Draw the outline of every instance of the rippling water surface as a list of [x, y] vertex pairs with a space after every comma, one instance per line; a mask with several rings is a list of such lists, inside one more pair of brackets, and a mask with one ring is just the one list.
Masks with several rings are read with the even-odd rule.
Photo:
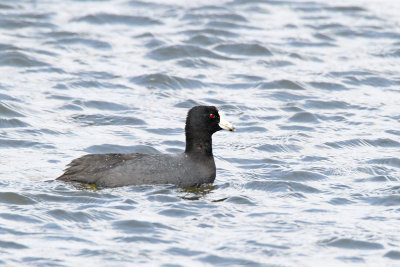
[[[400, 4], [396, 1], [291, 1], [232, 0], [224, 1], [126, 1], [3, 1], [0, 5], [0, 262], [6, 265], [51, 266], [95, 265], [137, 265], [190, 266], [204, 264], [234, 266], [362, 265], [379, 266], [399, 264], [400, 160]], [[88, 187], [54, 181], [69, 161], [83, 154], [112, 152], [175, 153], [184, 150], [184, 121], [188, 108], [200, 104], [217, 105], [237, 127], [237, 133], [219, 132], [214, 135], [214, 151], [217, 167], [217, 178], [214, 185], [195, 190], [178, 188], [170, 185], [128, 187], [98, 190]]]

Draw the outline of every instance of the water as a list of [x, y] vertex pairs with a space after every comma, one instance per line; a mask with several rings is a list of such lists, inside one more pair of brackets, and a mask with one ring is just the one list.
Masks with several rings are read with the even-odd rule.
[[[400, 256], [399, 212], [400, 208], [400, 111], [400, 5], [398, 1], [359, 0], [343, 1], [220, 1], [214, 4], [208, 1], [69, 1], [0, 1], [0, 263], [7, 265], [52, 266], [97, 265], [106, 266], [135, 265], [184, 266], [208, 265], [291, 266], [325, 266], [352, 265], [387, 266], [399, 264]], [[71, 160], [83, 154], [112, 152], [175, 153], [184, 150], [183, 126], [187, 110], [197, 104], [217, 105], [237, 127], [237, 133], [219, 132], [214, 135], [214, 151], [217, 168], [217, 178], [214, 185], [199, 190], [178, 188], [170, 185], [128, 187], [98, 190], [88, 187], [53, 181]]]

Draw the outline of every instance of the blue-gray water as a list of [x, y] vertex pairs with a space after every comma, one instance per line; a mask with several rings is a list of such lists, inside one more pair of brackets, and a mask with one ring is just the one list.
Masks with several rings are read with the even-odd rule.
[[[331, 1], [263, 1], [259, 0], [195, 1], [41, 1], [3, 1], [0, 5], [0, 261], [3, 265], [50, 266], [115, 266], [140, 264], [167, 266], [223, 265], [276, 266], [325, 266], [352, 265], [387, 266], [400, 264], [400, 122], [400, 2], [371, 0]], [[218, 175], [214, 186], [195, 191], [167, 185], [128, 187], [99, 190], [53, 181], [71, 160], [86, 153], [124, 152], [169, 153], [181, 152], [184, 147], [184, 122], [187, 110], [197, 104], [217, 105], [237, 127], [237, 133], [217, 132], [213, 140]]]

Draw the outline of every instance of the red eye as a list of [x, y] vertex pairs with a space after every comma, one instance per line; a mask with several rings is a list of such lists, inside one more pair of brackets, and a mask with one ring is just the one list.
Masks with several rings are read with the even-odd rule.
[[211, 118], [215, 118], [215, 115], [214, 114], [210, 114], [209, 117]]

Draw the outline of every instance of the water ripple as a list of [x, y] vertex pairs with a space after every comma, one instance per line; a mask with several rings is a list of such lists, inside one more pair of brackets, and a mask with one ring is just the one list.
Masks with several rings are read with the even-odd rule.
[[0, 119], [0, 128], [9, 128], [26, 127], [30, 125], [20, 120], [16, 119]]
[[167, 60], [183, 58], [207, 58], [220, 59], [229, 60], [230, 58], [215, 53], [206, 49], [191, 45], [173, 45], [175, 46], [170, 46], [158, 48], [152, 51], [148, 55], [149, 57], [158, 60]]
[[348, 249], [359, 249], [372, 250], [381, 249], [385, 248], [381, 244], [373, 242], [363, 241], [353, 239], [343, 238], [332, 238], [332, 239], [321, 241], [320, 244], [339, 248]]
[[17, 193], [13, 192], [0, 192], [0, 202], [7, 203], [7, 204], [24, 205], [30, 205], [35, 204], [35, 201], [27, 197]]
[[388, 252], [383, 256], [386, 257], [387, 257], [394, 260], [400, 260], [400, 251], [396, 250], [392, 250]]
[[273, 54], [268, 49], [258, 44], [251, 44], [244, 43], [240, 44], [222, 44], [215, 47], [214, 49], [220, 52], [222, 52], [226, 54], [244, 55], [251, 56], [270, 56]]
[[110, 49], [112, 48], [110, 44], [106, 42], [102, 41], [85, 38], [81, 38], [75, 37], [77, 38], [64, 38], [53, 42], [53, 41], [45, 43], [46, 44], [54, 45], [58, 47], [69, 47], [72, 45], [81, 45], [86, 46], [97, 49]]
[[254, 181], [246, 184], [245, 187], [250, 189], [261, 190], [269, 192], [289, 192], [287, 191], [293, 192], [314, 193], [318, 193], [321, 191], [313, 187], [296, 182], [276, 181]]
[[131, 82], [151, 88], [172, 89], [194, 88], [203, 87], [204, 85], [203, 83], [197, 80], [184, 78], [157, 73], [154, 74], [142, 75], [132, 78]]
[[343, 141], [331, 142], [326, 142], [325, 145], [326, 145], [333, 148], [344, 148], [348, 147], [349, 148], [363, 146], [385, 147], [399, 147], [400, 143], [394, 140], [387, 138], [381, 138], [379, 139], [352, 139]]
[[130, 116], [123, 116], [111, 115], [109, 116], [100, 114], [96, 114], [90, 115], [81, 114], [79, 115], [73, 115], [72, 118], [80, 123], [85, 126], [90, 126], [111, 125], [143, 125], [147, 124], [143, 120]]
[[28, 247], [24, 245], [11, 241], [0, 241], [0, 247], [4, 249], [27, 249]]
[[137, 26], [141, 26], [143, 25], [145, 26], [158, 25], [162, 24], [162, 22], [158, 20], [147, 17], [141, 16], [137, 16], [121, 15], [105, 13], [98, 13], [96, 14], [88, 15], [81, 17], [73, 19], [72, 21], [79, 22], [85, 22], [95, 24], [125, 24]]
[[6, 52], [0, 51], [0, 66], [8, 66], [24, 68], [29, 67], [40, 67], [47, 66], [48, 64], [44, 62], [37, 60], [32, 57], [25, 54], [21, 52]]
[[270, 82], [262, 82], [257, 85], [258, 88], [263, 89], [283, 89], [300, 90], [304, 90], [303, 86], [300, 85], [300, 83], [293, 81], [284, 79], [282, 80], [278, 80]]

